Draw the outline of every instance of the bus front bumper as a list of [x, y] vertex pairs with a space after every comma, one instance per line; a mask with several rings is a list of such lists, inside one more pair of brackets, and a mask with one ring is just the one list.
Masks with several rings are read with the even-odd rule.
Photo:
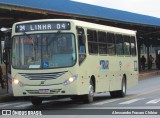
[[21, 86], [18, 84], [15, 85], [13, 82], [14, 85], [12, 85], [13, 89], [13, 95], [16, 96], [29, 96], [44, 97], [50, 97], [60, 95], [68, 95], [66, 96], [73, 95], [78, 95], [77, 86], [76, 82], [73, 82], [73, 83], [66, 85], [65, 86], [62, 82], [62, 84], [54, 85], [48, 85], [30, 86], [32, 85], [28, 86]]

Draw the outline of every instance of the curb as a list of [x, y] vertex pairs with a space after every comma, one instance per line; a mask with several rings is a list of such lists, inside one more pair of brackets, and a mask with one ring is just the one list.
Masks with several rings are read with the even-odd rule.
[[3, 102], [13, 101], [17, 99], [12, 95], [14, 94], [3, 94], [5, 95], [0, 95], [0, 103]]
[[160, 70], [156, 70], [158, 71], [146, 72], [147, 73], [143, 72], [145, 73], [140, 73], [139, 75], [139, 79], [143, 79], [142, 78], [144, 79], [152, 76], [156, 76], [160, 75]]

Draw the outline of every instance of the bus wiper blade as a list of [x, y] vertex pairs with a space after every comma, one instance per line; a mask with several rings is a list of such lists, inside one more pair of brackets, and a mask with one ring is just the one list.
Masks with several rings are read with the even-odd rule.
[[[23, 35], [27, 37], [28, 39], [32, 39], [32, 37], [25, 32], [23, 32]], [[39, 45], [36, 43], [35, 41], [35, 45]]]
[[[61, 30], [58, 30], [54, 37], [54, 39], [58, 37], [61, 33]], [[55, 40], [51, 40], [47, 45], [50, 45], [52, 41], [53, 41]]]
[[33, 38], [29, 36], [31, 35], [29, 35], [25, 32], [23, 32], [23, 36], [24, 34], [28, 39], [32, 39]]
[[56, 34], [57, 34], [57, 35], [61, 33], [61, 30], [58, 30]]

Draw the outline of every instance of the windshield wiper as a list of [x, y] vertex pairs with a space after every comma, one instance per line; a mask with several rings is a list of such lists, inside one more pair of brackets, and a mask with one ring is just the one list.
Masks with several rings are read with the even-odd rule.
[[[32, 37], [28, 34], [25, 32], [23, 32], [23, 35], [27, 37], [28, 39], [32, 39]], [[38, 45], [36, 41], [33, 45], [35, 44], [37, 46]]]
[[[54, 37], [53, 36], [54, 39], [58, 37], [61, 33], [61, 30], [58, 30]], [[50, 45], [54, 40], [50, 40], [52, 41], [48, 42], [47, 46], [48, 45]]]
[[32, 39], [32, 37], [25, 32], [23, 32], [23, 35], [27, 37], [28, 39]]

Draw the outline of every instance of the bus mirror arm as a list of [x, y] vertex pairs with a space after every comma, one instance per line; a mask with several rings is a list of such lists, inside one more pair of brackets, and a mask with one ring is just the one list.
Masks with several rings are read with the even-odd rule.
[[10, 49], [11, 47], [11, 41], [9, 37], [10, 36], [6, 36], [5, 39], [5, 49]]
[[7, 58], [7, 52], [4, 48], [3, 50], [3, 60], [4, 64], [8, 65], [8, 60], [7, 62], [8, 58], [7, 60], [8, 56]]

